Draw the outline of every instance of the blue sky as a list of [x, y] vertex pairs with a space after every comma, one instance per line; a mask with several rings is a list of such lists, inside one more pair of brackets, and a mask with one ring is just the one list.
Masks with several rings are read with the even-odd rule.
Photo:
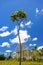
[[27, 21], [23, 21], [21, 24], [20, 37], [21, 35], [21, 41], [23, 45], [28, 46], [29, 49], [32, 49], [36, 44], [39, 48], [40, 46], [43, 47], [43, 0], [1, 0], [0, 3], [0, 53], [10, 52], [11, 51], [15, 51], [15, 49], [17, 45], [18, 44], [19, 44], [17, 32], [17, 26], [16, 21], [14, 24], [11, 20], [10, 17], [12, 13], [20, 9], [22, 9], [27, 12], [28, 16], [27, 16], [29, 20]]

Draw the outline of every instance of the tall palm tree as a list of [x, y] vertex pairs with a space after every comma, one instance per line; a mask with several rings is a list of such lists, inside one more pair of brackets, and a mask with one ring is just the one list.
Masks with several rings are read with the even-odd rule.
[[21, 10], [19, 10], [15, 12], [11, 15], [11, 19], [14, 23], [16, 21], [18, 25], [18, 35], [20, 47], [20, 65], [21, 65], [21, 52], [22, 48], [21, 44], [20, 33], [19, 35], [20, 31], [19, 33], [20, 27], [20, 25], [23, 20], [27, 20], [27, 15], [25, 11], [24, 13], [24, 11], [20, 9]]

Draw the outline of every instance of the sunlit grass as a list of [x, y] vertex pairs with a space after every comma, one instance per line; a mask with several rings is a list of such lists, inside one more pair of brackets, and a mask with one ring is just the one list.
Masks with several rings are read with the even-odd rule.
[[[13, 60], [6, 60], [4, 61], [0, 61], [0, 65], [19, 65], [19, 61]], [[23, 60], [22, 65], [43, 65], [43, 62], [36, 62], [28, 61], [24, 61]]]

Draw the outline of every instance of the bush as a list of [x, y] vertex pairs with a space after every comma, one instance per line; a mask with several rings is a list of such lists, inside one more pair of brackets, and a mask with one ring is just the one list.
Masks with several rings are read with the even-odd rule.
[[4, 54], [1, 54], [0, 56], [0, 60], [5, 60], [5, 58]]

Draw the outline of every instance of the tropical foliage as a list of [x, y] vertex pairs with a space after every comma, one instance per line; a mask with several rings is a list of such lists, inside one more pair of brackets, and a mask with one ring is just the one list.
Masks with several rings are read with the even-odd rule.
[[20, 48], [20, 65], [21, 65], [21, 54], [22, 48], [20, 36], [19, 32], [20, 28], [20, 24], [22, 21], [27, 19], [26, 11], [25, 13], [24, 11], [20, 9], [21, 10], [19, 10], [15, 12], [11, 15], [11, 19], [14, 23], [16, 21], [18, 25], [18, 35]]

